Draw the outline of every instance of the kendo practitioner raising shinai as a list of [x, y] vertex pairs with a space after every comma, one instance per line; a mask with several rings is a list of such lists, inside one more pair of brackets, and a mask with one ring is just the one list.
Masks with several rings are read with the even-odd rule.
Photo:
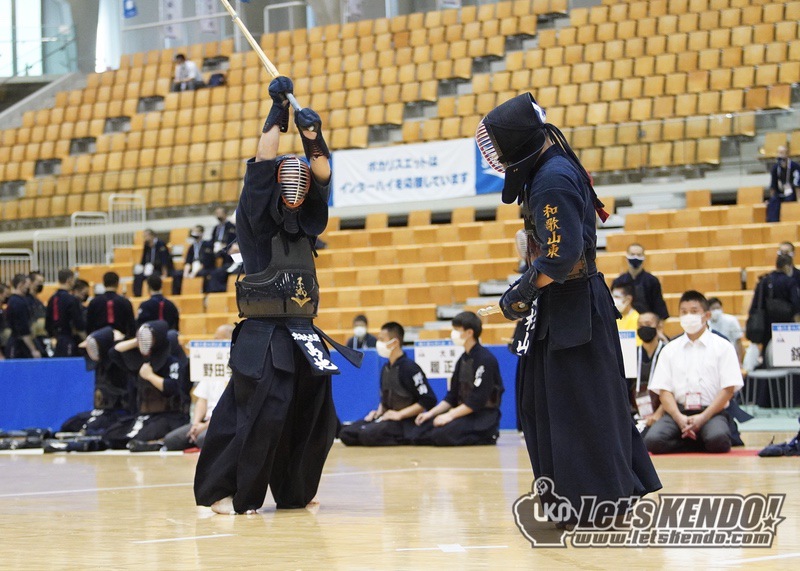
[[233, 334], [230, 362], [232, 378], [213, 413], [196, 470], [194, 489], [197, 505], [209, 506], [217, 513], [229, 514], [253, 512], [263, 506], [268, 485], [279, 509], [303, 508], [312, 501], [317, 491], [323, 466], [336, 434], [337, 424], [329, 375], [339, 373], [322, 339], [333, 345], [349, 360], [359, 366], [362, 354], [335, 343], [312, 324], [319, 304], [319, 290], [313, 257], [315, 239], [327, 226], [330, 171], [328, 148], [322, 136], [320, 117], [309, 107], [295, 112], [295, 119], [310, 166], [296, 156], [277, 156], [280, 133], [287, 131], [289, 115], [287, 96], [294, 89], [290, 79], [278, 76], [268, 86], [273, 105], [265, 122], [255, 157], [248, 160], [236, 218], [236, 230], [246, 276], [236, 283], [237, 304], [242, 318]]
[[[596, 213], [605, 216], [590, 179], [558, 128], [546, 122], [546, 115], [529, 92], [506, 101], [486, 115], [477, 128], [476, 141], [485, 159], [494, 169], [505, 173], [502, 202], [521, 204], [528, 240], [529, 269], [503, 295], [499, 305], [506, 319], [525, 319], [525, 334], [519, 345], [522, 425], [535, 478], [551, 478], [554, 490], [539, 497], [546, 509], [556, 502], [556, 495], [567, 497], [576, 514], [556, 525], [593, 525], [594, 514], [581, 512], [581, 496], [593, 496], [599, 502], [639, 496], [662, 488], [639, 433], [630, 418], [621, 350], [615, 320], [619, 316], [603, 277], [596, 269]], [[625, 507], [621, 506], [616, 515], [624, 515]]]

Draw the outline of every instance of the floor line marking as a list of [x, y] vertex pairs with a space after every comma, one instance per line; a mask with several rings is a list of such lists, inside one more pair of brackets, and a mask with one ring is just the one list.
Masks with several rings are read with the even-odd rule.
[[58, 490], [31, 492], [27, 492], [0, 494], [0, 498], [11, 498], [35, 496], [57, 495], [62, 494], [85, 493], [132, 490], [141, 489], [150, 489], [174, 487], [183, 487], [192, 485], [191, 481], [190, 483], [183, 483], [161, 484], [148, 485], [126, 486], [103, 488], [91, 488], [67, 490]]
[[186, 537], [172, 538], [149, 540], [143, 540], [133, 541], [130, 543], [137, 544], [149, 544], [173, 542], [215, 538], [230, 537], [236, 536], [236, 534], [214, 534], [212, 535], [207, 535]]
[[720, 565], [732, 565], [745, 564], [754, 562], [758, 562], [782, 559], [795, 558], [800, 557], [800, 552], [796, 552], [794, 553], [759, 557], [753, 558], [739, 559], [725, 560], [717, 563]]

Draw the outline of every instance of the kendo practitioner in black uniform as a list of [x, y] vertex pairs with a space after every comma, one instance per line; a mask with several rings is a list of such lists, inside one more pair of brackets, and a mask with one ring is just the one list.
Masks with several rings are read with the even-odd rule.
[[167, 322], [169, 330], [179, 331], [179, 311], [173, 302], [163, 296], [162, 291], [163, 282], [160, 276], [153, 275], [148, 277], [147, 281], [151, 296], [149, 299], [141, 303], [139, 309], [136, 322], [137, 328], [149, 321], [163, 320]]
[[75, 275], [71, 269], [61, 269], [58, 273], [59, 288], [50, 299], [47, 304], [45, 327], [50, 338], [55, 340], [54, 357], [71, 357], [79, 355], [78, 345], [85, 336], [86, 325], [82, 308], [80, 303], [70, 292], [74, 285]]
[[[526, 319], [526, 337], [521, 345], [523, 429], [535, 477], [552, 478], [555, 490], [539, 499], [547, 506], [553, 504], [556, 493], [568, 498], [576, 513], [581, 513], [581, 496], [595, 496], [598, 502], [645, 495], [662, 487], [641, 438], [630, 417], [626, 382], [615, 319], [619, 317], [602, 275], [596, 271], [596, 213], [605, 216], [587, 174], [558, 128], [546, 122], [545, 114], [528, 92], [499, 105], [480, 122], [476, 135], [477, 145], [493, 169], [506, 173], [502, 198], [505, 203], [521, 202], [529, 244], [530, 268], [502, 296], [500, 306], [506, 319]], [[569, 518], [591, 526], [592, 513]], [[573, 524], [577, 521], [558, 521], [557, 525]]]
[[167, 276], [171, 276], [174, 270], [173, 266], [172, 257], [166, 244], [155, 235], [154, 231], [147, 228], [144, 232], [144, 245], [140, 262], [134, 271], [133, 290], [134, 297], [141, 297], [144, 282], [149, 275]]
[[151, 321], [142, 325], [138, 330], [135, 338], [119, 342], [110, 352], [110, 359], [137, 376], [135, 383], [135, 415], [121, 419], [106, 431], [104, 440], [108, 447], [114, 449], [135, 448], [135, 443], [148, 443], [162, 439], [169, 432], [188, 422], [191, 383], [188, 377], [188, 367], [174, 354], [166, 321]]
[[91, 301], [87, 309], [87, 333], [91, 333], [104, 327], [109, 326], [123, 333], [126, 338], [132, 338], [136, 331], [136, 323], [131, 302], [124, 297], [116, 293], [119, 283], [119, 276], [114, 272], [107, 272], [103, 277], [104, 293], [96, 296]]
[[44, 453], [63, 452], [84, 452], [105, 450], [108, 446], [103, 439], [105, 432], [112, 426], [123, 420], [133, 418], [132, 402], [135, 398], [135, 382], [136, 376], [110, 358], [110, 353], [116, 343], [123, 340], [123, 334], [107, 326], [89, 334], [79, 347], [84, 350], [84, 357], [87, 371], [93, 371], [95, 376], [93, 409], [79, 413], [69, 418], [62, 424], [57, 439], [45, 440]]
[[43, 357], [49, 357], [53, 356], [53, 351], [50, 345], [50, 340], [47, 336], [46, 325], [46, 306], [38, 297], [43, 290], [44, 284], [44, 277], [42, 273], [38, 271], [31, 271], [28, 276], [30, 281], [30, 285], [25, 298], [29, 305], [31, 317], [31, 329], [34, 342], [37, 348]]
[[495, 444], [499, 434], [501, 396], [504, 389], [497, 360], [491, 352], [480, 344], [479, 340], [482, 329], [480, 318], [473, 312], [462, 312], [453, 318], [451, 336], [454, 344], [463, 346], [465, 351], [456, 362], [448, 393], [442, 401], [432, 409], [419, 415], [415, 421], [421, 430], [414, 436], [412, 443], [418, 445], [454, 446]]
[[28, 290], [30, 286], [30, 278], [23, 274], [17, 274], [12, 279], [11, 283], [13, 292], [9, 297], [5, 314], [8, 326], [10, 330], [10, 335], [6, 343], [6, 357], [10, 359], [31, 358], [40, 358], [42, 354], [35, 341], [32, 331], [32, 324], [31, 305], [27, 300]]
[[193, 228], [187, 240], [187, 246], [183, 269], [173, 271], [172, 295], [181, 295], [183, 281], [184, 277], [188, 278], [203, 277], [202, 291], [208, 294], [208, 282], [209, 276], [216, 268], [216, 260], [212, 241], [203, 241], [204, 226], [199, 225]]
[[317, 492], [323, 466], [337, 431], [337, 419], [333, 403], [330, 375], [339, 373], [321, 339], [333, 344], [351, 362], [359, 365], [363, 355], [333, 342], [313, 324], [319, 301], [319, 288], [315, 270], [313, 244], [327, 224], [330, 172], [328, 148], [321, 134], [319, 116], [308, 107], [294, 114], [311, 168], [295, 156], [277, 156], [280, 133], [287, 131], [289, 115], [287, 96], [293, 89], [291, 80], [282, 76], [271, 81], [269, 91], [273, 103], [259, 142], [256, 157], [249, 159], [236, 217], [237, 236], [247, 276], [236, 283], [237, 301], [241, 317], [247, 317], [234, 330], [230, 361], [233, 376], [213, 413], [197, 466], [194, 490], [197, 503], [224, 514], [243, 513], [261, 508], [269, 485], [279, 509], [306, 507]]
[[390, 322], [383, 325], [376, 343], [377, 353], [388, 360], [380, 372], [380, 401], [378, 407], [368, 413], [364, 419], [344, 426], [339, 433], [339, 438], [345, 445], [386, 446], [410, 444], [417, 430], [414, 420], [419, 414], [432, 408], [436, 403], [436, 397], [419, 365], [405, 355], [403, 349], [404, 329], [399, 323]]

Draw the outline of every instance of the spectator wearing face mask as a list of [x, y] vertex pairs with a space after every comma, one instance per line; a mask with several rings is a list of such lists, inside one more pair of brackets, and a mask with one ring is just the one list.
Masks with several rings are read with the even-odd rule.
[[784, 254], [792, 259], [792, 277], [800, 288], [800, 270], [794, 264], [795, 249], [792, 242], [785, 241], [780, 243], [777, 254], [779, 255]]
[[[636, 331], [638, 327], [639, 313], [634, 307], [633, 285], [629, 284], [615, 286], [612, 290], [612, 295], [615, 306], [621, 315], [617, 320], [617, 326], [620, 331], [625, 330]], [[637, 346], [641, 345], [642, 341], [637, 334], [636, 341]]]
[[669, 315], [662, 293], [661, 285], [658, 278], [644, 270], [645, 252], [644, 247], [636, 242], [628, 246], [626, 257], [629, 269], [614, 280], [612, 284], [612, 290], [621, 285], [631, 284], [633, 288], [633, 308], [640, 313], [654, 312], [662, 319], [667, 319]]
[[451, 338], [454, 344], [463, 346], [465, 351], [456, 362], [448, 393], [441, 402], [431, 409], [418, 415], [415, 421], [420, 430], [411, 443], [419, 445], [452, 446], [495, 444], [499, 434], [501, 396], [504, 390], [498, 362], [494, 355], [479, 343], [482, 326], [480, 318], [473, 312], [463, 312], [453, 317]]
[[203, 292], [208, 294], [208, 277], [216, 268], [216, 261], [214, 251], [214, 246], [212, 242], [203, 240], [204, 228], [201, 224], [193, 227], [187, 239], [186, 253], [183, 270], [173, 270], [172, 295], [181, 295], [183, 279], [191, 279], [198, 277], [203, 277]]
[[735, 350], [729, 342], [708, 329], [707, 324], [710, 317], [709, 304], [705, 297], [697, 291], [690, 290], [682, 294], [679, 305], [681, 326], [685, 333], [671, 341], [661, 352], [648, 389], [659, 395], [665, 414], [655, 422], [643, 438], [650, 453], [659, 454], [687, 451], [728, 452], [732, 444], [732, 434], [727, 407], [735, 392], [743, 386], [742, 376]]
[[367, 332], [368, 321], [365, 315], [357, 315], [353, 320], [353, 336], [347, 340], [346, 346], [353, 349], [358, 349], [375, 348], [376, 346], [377, 338]]
[[740, 324], [737, 318], [723, 312], [723, 304], [719, 298], [713, 297], [708, 300], [711, 314], [709, 321], [709, 325], [712, 330], [726, 338], [733, 344], [740, 362], [742, 361], [744, 354], [744, 349], [741, 340], [744, 335]]
[[645, 425], [644, 433], [658, 420], [663, 416], [664, 411], [658, 395], [649, 389], [660, 354], [666, 343], [662, 340], [663, 334], [663, 321], [654, 313], [649, 312], [639, 315], [637, 326], [637, 336], [641, 341], [641, 345], [637, 350], [637, 374], [630, 387], [632, 410]]
[[749, 312], [751, 316], [764, 308], [766, 320], [762, 334], [760, 338], [752, 338], [752, 332], [748, 330], [751, 341], [765, 345], [771, 340], [772, 333], [771, 328], [772, 323], [783, 323], [795, 321], [800, 321], [800, 288], [792, 277], [794, 268], [792, 264], [792, 258], [784, 254], [779, 254], [776, 259], [776, 266], [772, 272], [761, 277], [756, 285]]
[[381, 327], [376, 347], [379, 356], [388, 360], [381, 370], [380, 379], [380, 402], [376, 409], [369, 412], [363, 419], [344, 426], [339, 433], [339, 437], [346, 446], [388, 446], [409, 444], [417, 430], [415, 419], [418, 415], [436, 405], [436, 397], [419, 365], [405, 355], [403, 350], [404, 328], [397, 322], [388, 322]]

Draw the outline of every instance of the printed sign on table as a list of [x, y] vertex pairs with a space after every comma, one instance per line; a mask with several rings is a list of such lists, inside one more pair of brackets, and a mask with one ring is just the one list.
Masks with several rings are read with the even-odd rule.
[[429, 341], [417, 341], [414, 345], [414, 360], [421, 367], [427, 378], [444, 378], [448, 380], [448, 385], [454, 369], [456, 362], [464, 352], [464, 348], [453, 344], [451, 340], [431, 340]]
[[231, 376], [231, 370], [228, 364], [231, 350], [231, 342], [226, 340], [211, 340], [207, 341], [189, 341], [190, 357], [190, 366], [191, 380], [196, 383], [204, 380], [209, 381], [213, 380], [227, 382]]
[[800, 368], [800, 323], [774, 323], [772, 326], [772, 363], [774, 367]]
[[637, 357], [636, 332], [632, 330], [620, 330], [619, 335], [623, 358], [625, 378], [636, 378], [637, 374]]

